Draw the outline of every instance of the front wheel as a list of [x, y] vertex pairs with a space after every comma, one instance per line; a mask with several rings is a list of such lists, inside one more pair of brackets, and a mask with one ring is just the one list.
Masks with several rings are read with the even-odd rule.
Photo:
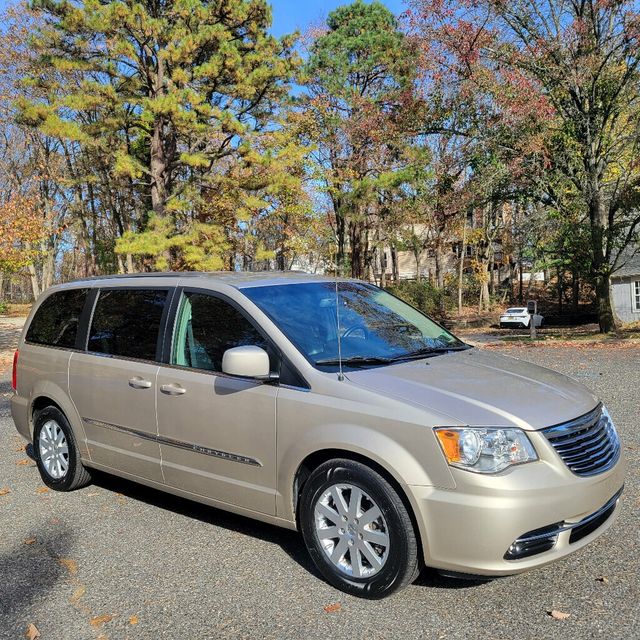
[[361, 597], [373, 599], [383, 598], [408, 585], [417, 577], [420, 567], [417, 539], [410, 516], [400, 496], [385, 478], [365, 465], [349, 460], [332, 460], [323, 464], [313, 472], [303, 487], [300, 506], [300, 524], [305, 543], [314, 562], [327, 581], [342, 591]]
[[86, 485], [90, 482], [91, 476], [82, 464], [71, 428], [64, 414], [57, 407], [49, 406], [36, 414], [34, 421], [34, 452], [38, 468], [44, 484], [55, 490], [62, 491], [70, 491]]

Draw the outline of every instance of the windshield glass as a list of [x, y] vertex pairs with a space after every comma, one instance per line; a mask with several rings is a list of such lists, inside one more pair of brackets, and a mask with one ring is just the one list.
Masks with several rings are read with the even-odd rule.
[[338, 317], [342, 361], [345, 368], [377, 366], [414, 357], [426, 357], [452, 349], [467, 348], [463, 343], [423, 314], [378, 287], [358, 282], [339, 282], [336, 296], [336, 282], [307, 283], [244, 288], [242, 292], [267, 314], [312, 364], [323, 371], [336, 371], [338, 367]]

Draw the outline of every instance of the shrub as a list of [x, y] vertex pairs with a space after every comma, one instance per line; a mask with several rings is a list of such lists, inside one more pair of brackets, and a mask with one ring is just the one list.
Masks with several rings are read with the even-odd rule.
[[8, 313], [9, 309], [8, 303], [4, 302], [5, 301], [0, 301], [0, 315], [4, 315]]

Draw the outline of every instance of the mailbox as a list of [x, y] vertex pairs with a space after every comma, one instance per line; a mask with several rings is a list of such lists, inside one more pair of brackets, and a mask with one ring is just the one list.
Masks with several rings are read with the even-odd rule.
[[537, 301], [533, 300], [529, 300], [527, 303], [527, 310], [530, 315], [533, 315], [537, 313]]

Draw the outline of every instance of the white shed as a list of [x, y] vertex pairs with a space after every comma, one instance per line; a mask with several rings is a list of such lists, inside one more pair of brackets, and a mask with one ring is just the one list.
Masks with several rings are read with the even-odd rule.
[[632, 245], [624, 251], [621, 260], [621, 266], [611, 277], [611, 301], [614, 313], [619, 321], [623, 323], [640, 322], [640, 246]]

